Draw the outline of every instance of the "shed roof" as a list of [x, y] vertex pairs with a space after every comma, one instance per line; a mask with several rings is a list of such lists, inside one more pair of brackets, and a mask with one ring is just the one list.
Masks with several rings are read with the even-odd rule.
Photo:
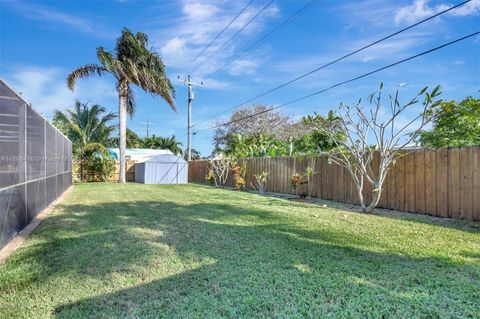
[[180, 156], [175, 155], [171, 154], [159, 154], [161, 155], [157, 155], [146, 158], [143, 160], [138, 161], [140, 162], [153, 163], [161, 163], [165, 164], [174, 163], [186, 163], [187, 161], [185, 160]]

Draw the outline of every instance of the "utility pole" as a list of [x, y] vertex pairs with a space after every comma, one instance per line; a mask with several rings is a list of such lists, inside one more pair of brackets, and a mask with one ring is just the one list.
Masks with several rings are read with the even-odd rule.
[[148, 139], [149, 136], [149, 130], [150, 124], [157, 124], [155, 123], [150, 122], [147, 118], [147, 121], [145, 122], [141, 122], [141, 124], [145, 124], [146, 126], [146, 135]]
[[201, 87], [203, 86], [203, 82], [200, 83], [202, 84], [196, 84], [191, 81], [191, 79], [190, 75], [188, 75], [186, 80], [180, 80], [180, 76], [178, 76], [178, 81], [187, 85], [188, 89], [188, 113], [187, 136], [188, 134], [187, 141], [187, 158], [189, 162], [191, 159], [192, 134], [191, 130], [192, 126], [191, 124], [192, 112], [192, 102], [194, 98], [193, 86]]

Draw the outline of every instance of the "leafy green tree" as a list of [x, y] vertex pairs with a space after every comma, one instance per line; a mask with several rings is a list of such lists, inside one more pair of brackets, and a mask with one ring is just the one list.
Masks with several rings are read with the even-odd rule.
[[[143, 146], [143, 141], [141, 137], [139, 137], [137, 133], [132, 130], [127, 128], [126, 131], [126, 147], [129, 148], [142, 148]], [[114, 137], [109, 140], [108, 147], [113, 147], [118, 148], [119, 146], [119, 142], [118, 144], [119, 139], [118, 137]]]
[[[201, 155], [199, 151], [193, 148], [191, 150], [191, 159], [194, 160], [199, 160], [201, 159]], [[184, 159], [187, 160], [188, 154], [187, 155], [187, 150], [184, 150], [183, 155], [184, 153]]]
[[[252, 157], [294, 155], [305, 155], [318, 153], [319, 149], [327, 151], [335, 147], [334, 142], [326, 135], [311, 128], [304, 120], [296, 121], [291, 120], [277, 111], [268, 111], [268, 107], [263, 105], [253, 105], [253, 106], [235, 111], [231, 116], [228, 124], [217, 129], [214, 136], [215, 149], [215, 153], [222, 152], [230, 155], [234, 157]], [[326, 117], [316, 114], [311, 119], [333, 122], [338, 120], [338, 116], [331, 110]]]
[[143, 147], [147, 148], [156, 149], [160, 149], [169, 150], [173, 153], [179, 156], [182, 152], [182, 143], [177, 140], [176, 140], [175, 136], [169, 137], [171, 138], [158, 137], [154, 135], [151, 137], [145, 138], [143, 141]]
[[255, 136], [246, 136], [239, 134], [233, 134], [228, 139], [224, 153], [232, 157], [237, 158], [262, 157], [268, 156], [272, 157], [276, 156], [289, 155], [289, 146], [288, 142], [276, 139], [270, 136], [262, 134]]
[[[337, 147], [333, 139], [328, 135], [318, 130], [313, 130], [306, 134], [301, 138], [296, 140], [294, 143], [297, 152], [305, 154], [318, 153], [319, 151], [326, 152], [331, 150]], [[343, 119], [334, 112], [335, 111], [330, 110], [325, 117], [317, 113], [303, 118], [304, 123], [309, 126], [323, 125], [330, 127], [336, 127], [338, 123]], [[335, 140], [345, 140], [345, 133], [335, 128], [336, 136]]]
[[429, 115], [432, 118], [433, 126], [431, 130], [420, 132], [419, 141], [422, 145], [433, 147], [462, 146], [476, 145], [480, 145], [480, 99], [469, 97], [460, 102], [452, 101], [445, 101], [439, 104], [429, 111]]
[[[232, 137], [236, 134], [246, 137], [259, 137], [260, 135], [271, 136], [273, 139], [278, 140], [288, 141], [289, 137], [298, 135], [293, 131], [298, 127], [286, 116], [277, 111], [265, 111], [271, 107], [264, 105], [252, 105], [252, 106], [239, 109], [232, 113], [229, 120], [229, 124], [221, 126], [217, 129], [213, 137], [215, 148], [222, 149], [226, 148], [227, 143], [231, 142]], [[258, 115], [251, 116], [256, 113]], [[244, 119], [240, 121], [239, 119]]]
[[136, 85], [145, 91], [153, 95], [163, 98], [171, 108], [175, 110], [174, 100], [174, 89], [172, 84], [166, 74], [165, 66], [158, 54], [148, 49], [148, 36], [140, 32], [134, 34], [125, 27], [117, 41], [114, 52], [107, 51], [102, 47], [97, 48], [97, 58], [101, 64], [88, 64], [78, 68], [68, 75], [67, 80], [67, 85], [72, 91], [78, 79], [88, 77], [92, 75], [97, 75], [101, 76], [107, 73], [111, 74], [116, 80], [116, 87], [119, 98], [119, 135], [120, 163], [119, 182], [124, 184], [126, 180], [125, 173], [126, 126], [126, 114], [134, 115], [135, 109], [135, 100], [132, 85]]
[[80, 167], [75, 170], [79, 172], [77, 179], [83, 182], [103, 182], [108, 181], [110, 176], [115, 170], [115, 161], [110, 156], [106, 148], [102, 144], [96, 143], [90, 143], [80, 149], [76, 156], [79, 161], [76, 161], [75, 165]]
[[107, 112], [105, 108], [97, 104], [90, 106], [86, 103], [82, 103], [76, 100], [73, 109], [68, 109], [63, 112], [56, 110], [54, 115], [53, 124], [72, 141], [74, 154], [78, 153], [84, 148], [90, 144], [94, 143], [103, 145], [107, 144], [110, 136], [116, 127], [110, 124], [111, 121], [116, 118], [115, 114], [111, 112]]

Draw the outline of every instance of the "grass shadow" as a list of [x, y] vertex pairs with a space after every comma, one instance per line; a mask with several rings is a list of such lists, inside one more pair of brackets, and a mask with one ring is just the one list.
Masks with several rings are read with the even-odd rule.
[[[83, 295], [56, 301], [54, 315], [60, 318], [90, 317], [95, 318], [179, 318], [222, 317], [247, 318], [255, 317], [284, 318], [319, 317], [475, 317], [480, 311], [478, 286], [480, 282], [480, 263], [419, 253], [407, 255], [389, 238], [376, 238], [368, 231], [352, 231], [350, 219], [342, 219], [342, 214], [322, 215], [318, 218], [332, 217], [332, 223], [340, 223], [343, 227], [332, 227], [310, 217], [319, 208], [310, 204], [297, 204], [283, 200], [266, 198], [250, 194], [229, 193], [201, 186], [186, 202], [167, 200], [173, 194], [157, 195], [157, 200], [130, 200], [135, 194], [127, 195], [124, 201], [116, 202], [107, 199], [90, 204], [73, 203], [64, 206], [65, 213], [53, 215], [40, 228], [27, 248], [17, 252], [7, 264], [6, 272], [28, 264], [33, 266], [22, 278], [0, 283], [0, 292], [23, 287], [26, 292], [39, 285], [47, 285], [61, 277], [77, 278], [79, 286], [88, 282]], [[160, 190], [164, 188], [144, 188], [136, 187], [139, 191]], [[472, 250], [465, 250], [465, 257], [477, 256]], [[289, 215], [292, 209], [300, 210], [302, 215]]]

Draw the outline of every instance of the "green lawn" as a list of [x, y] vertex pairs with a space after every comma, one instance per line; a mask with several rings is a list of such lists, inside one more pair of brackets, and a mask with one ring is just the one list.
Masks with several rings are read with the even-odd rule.
[[196, 185], [164, 185], [121, 184], [78, 184], [65, 201], [37, 229], [0, 269], [0, 318], [42, 318], [46, 317], [77, 318], [145, 318], [251, 318], [255, 317], [272, 318], [470, 318], [480, 318], [480, 224], [397, 213], [362, 214], [336, 208], [327, 207]]

